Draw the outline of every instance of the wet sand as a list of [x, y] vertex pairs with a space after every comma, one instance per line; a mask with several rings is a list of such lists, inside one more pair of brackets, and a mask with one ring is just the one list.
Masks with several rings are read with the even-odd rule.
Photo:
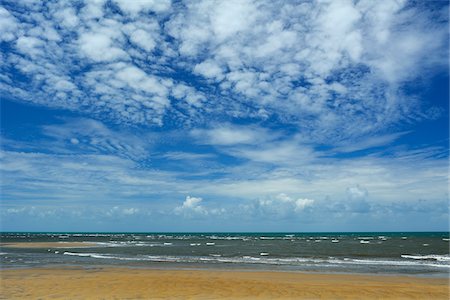
[[74, 242], [19, 242], [17, 243], [2, 243], [0, 244], [0, 248], [74, 248], [91, 247], [96, 246], [96, 243]]
[[167, 270], [120, 268], [94, 268], [90, 269], [74, 268], [39, 268], [35, 269], [1, 270], [1, 278], [0, 299], [434, 299], [449, 299], [449, 280], [444, 278], [424, 278], [400, 276], [387, 276], [320, 274], [285, 272], [270, 272], [202, 270]]

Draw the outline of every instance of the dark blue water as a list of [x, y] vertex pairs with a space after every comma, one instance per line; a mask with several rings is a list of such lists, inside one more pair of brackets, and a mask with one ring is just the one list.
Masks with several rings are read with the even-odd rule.
[[[120, 266], [170, 268], [220, 268], [299, 271], [399, 274], [435, 276], [448, 276], [450, 269], [449, 232], [413, 233], [387, 233], [376, 233], [1, 233], [0, 238], [2, 244], [22, 242], [57, 242], [59, 247], [33, 248], [13, 248], [2, 246], [0, 258], [2, 268], [14, 268], [52, 266]], [[87, 247], [77, 248], [65, 247], [66, 242], [95, 243]]]

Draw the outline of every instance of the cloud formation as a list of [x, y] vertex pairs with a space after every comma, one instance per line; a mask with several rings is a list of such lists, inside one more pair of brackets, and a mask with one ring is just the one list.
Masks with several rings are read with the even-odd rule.
[[314, 205], [315, 200], [304, 198], [299, 198], [295, 199], [283, 193], [281, 193], [270, 199], [261, 199], [255, 202], [250, 209], [254, 210], [253, 212], [261, 215], [265, 217], [274, 218], [285, 218], [294, 216], [298, 216], [298, 215]]
[[383, 223], [383, 218], [411, 220], [421, 214], [442, 224], [448, 224], [448, 147], [444, 129], [430, 121], [444, 121], [449, 102], [439, 100], [446, 92], [438, 81], [428, 84], [435, 76], [448, 77], [448, 4], [443, 2], [382, 1], [255, 1], [251, 0], [207, 1], [98, 0], [70, 2], [3, 1], [0, 5], [0, 92], [2, 96], [2, 148], [0, 152], [2, 215], [7, 224], [21, 224], [23, 220], [59, 219], [96, 221], [96, 217], [106, 222], [138, 220], [144, 224], [164, 224], [170, 227], [175, 217], [184, 225], [215, 221], [223, 224], [254, 224], [256, 229], [261, 222], [303, 226], [325, 219], [359, 220]]
[[[431, 106], [404, 98], [402, 87], [406, 81], [420, 77], [422, 71], [446, 65], [447, 30], [436, 19], [445, 22], [443, 7], [425, 10], [406, 1], [326, 1], [316, 2], [290, 1], [289, 2], [249, 1], [198, 1], [192, 2], [150, 1], [87, 1], [76, 5], [70, 2], [12, 3], [6, 1], [0, 9], [2, 38], [8, 50], [3, 52], [1, 91], [10, 97], [48, 106], [69, 109], [123, 124], [152, 126], [202, 124], [207, 121], [246, 118], [263, 121], [273, 118], [296, 127], [306, 137], [315, 141], [332, 141], [379, 131], [406, 118], [427, 117], [419, 106]], [[11, 74], [22, 77], [22, 81], [12, 81]]]
[[225, 213], [225, 209], [216, 207], [217, 208], [207, 208], [200, 204], [204, 200], [199, 197], [195, 197], [187, 196], [185, 200], [182, 204], [183, 205], [175, 207], [173, 212], [177, 215], [181, 215], [188, 218], [204, 217], [209, 216], [216, 216], [221, 215]]

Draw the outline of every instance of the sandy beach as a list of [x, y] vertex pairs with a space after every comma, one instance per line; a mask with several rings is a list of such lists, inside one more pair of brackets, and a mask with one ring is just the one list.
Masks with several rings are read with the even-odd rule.
[[94, 243], [82, 242], [20, 242], [16, 243], [0, 243], [0, 248], [79, 248], [96, 246], [96, 244]]
[[2, 270], [0, 299], [449, 299], [449, 281], [444, 278], [424, 278], [400, 276], [384, 276], [298, 273], [288, 272], [221, 271], [191, 270], [170, 270], [115, 268], [94, 268], [90, 269], [72, 268], [39, 268], [35, 269]]

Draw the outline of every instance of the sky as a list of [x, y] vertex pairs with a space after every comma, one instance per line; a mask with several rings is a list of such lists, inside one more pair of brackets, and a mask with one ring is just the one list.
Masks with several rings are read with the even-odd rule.
[[449, 224], [448, 180], [449, 120], [449, 10], [447, 1], [265, 1], [261, 0], [193, 1], [158, 0], [22, 1], [0, 0], [1, 191], [0, 222], [2, 231], [201, 231], [281, 231], [296, 232], [327, 231], [447, 231]]

